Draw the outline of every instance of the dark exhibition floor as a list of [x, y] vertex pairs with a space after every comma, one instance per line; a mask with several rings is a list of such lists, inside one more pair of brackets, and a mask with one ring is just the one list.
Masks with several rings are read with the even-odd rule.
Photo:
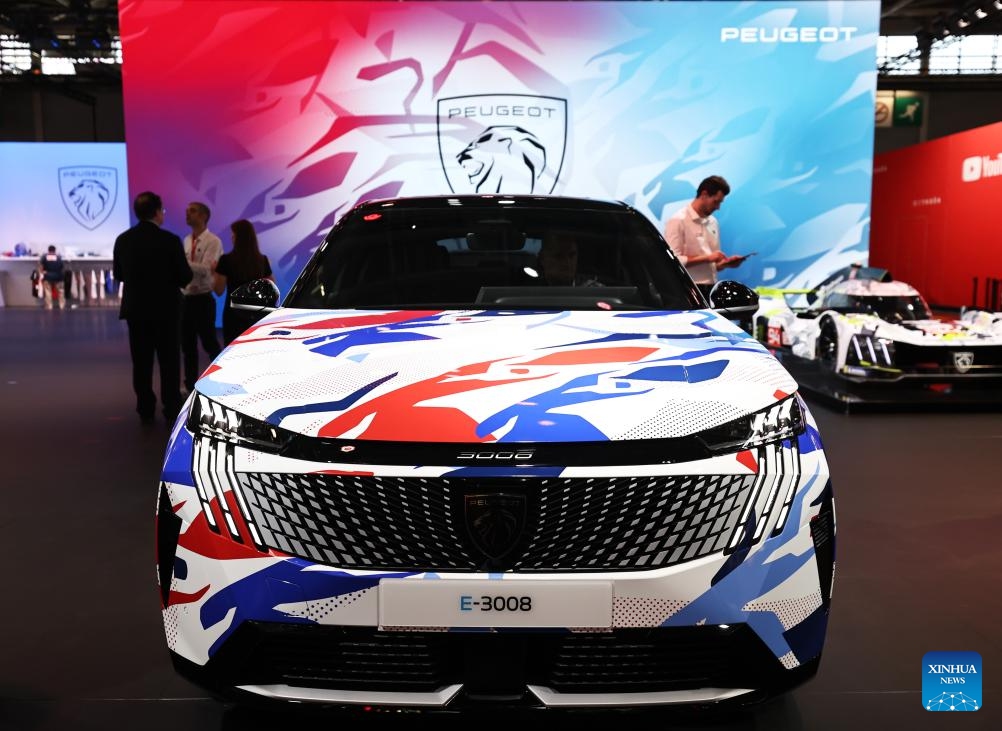
[[[56, 311], [0, 308], [0, 445], [4, 502], [0, 515], [0, 547], [7, 558], [0, 609], [0, 730], [157, 729], [278, 729], [303, 721], [288, 710], [257, 712], [226, 708], [175, 675], [164, 643], [154, 567], [153, 520], [158, 474], [168, 431], [162, 421], [143, 429], [134, 411], [125, 328], [111, 309]], [[627, 722], [641, 728], [760, 729], [1002, 729], [1002, 539], [1002, 416], [998, 413], [887, 413], [847, 413], [814, 404], [827, 450], [836, 494], [839, 537], [833, 608], [825, 654], [817, 678], [781, 700], [747, 713], [715, 717], [652, 714], [632, 720], [606, 717], [598, 723]], [[966, 718], [947, 720], [921, 708], [922, 657], [933, 650], [980, 652], [983, 659], [984, 708]], [[310, 718], [309, 727], [468, 726], [471, 719], [394, 715]], [[561, 726], [589, 721], [560, 718]]]

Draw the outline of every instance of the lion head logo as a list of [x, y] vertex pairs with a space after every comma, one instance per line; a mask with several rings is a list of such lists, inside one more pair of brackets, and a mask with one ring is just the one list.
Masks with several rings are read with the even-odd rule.
[[534, 134], [521, 127], [494, 125], [486, 128], [482, 134], [464, 148], [456, 157], [477, 193], [532, 193], [546, 166], [546, 150]]
[[84, 179], [68, 192], [67, 197], [82, 219], [92, 222], [98, 220], [106, 208], [111, 195], [107, 187], [97, 180], [91, 179]]
[[118, 194], [118, 169], [111, 166], [86, 165], [58, 167], [58, 179], [60, 198], [66, 210], [77, 223], [88, 230], [93, 231], [107, 221], [114, 210]]

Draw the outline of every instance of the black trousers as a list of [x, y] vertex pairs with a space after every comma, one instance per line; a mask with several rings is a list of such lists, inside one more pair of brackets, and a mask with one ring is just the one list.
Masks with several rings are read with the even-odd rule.
[[154, 356], [158, 365], [160, 377], [160, 396], [163, 414], [170, 423], [176, 418], [182, 404], [180, 389], [180, 353], [178, 320], [171, 318], [152, 320], [127, 320], [133, 373], [133, 386], [136, 396], [136, 410], [144, 421], [153, 419], [157, 400], [153, 388]]
[[194, 385], [200, 375], [198, 345], [199, 340], [211, 362], [220, 353], [221, 347], [218, 341], [215, 324], [216, 304], [212, 293], [183, 296], [181, 326], [181, 348], [183, 353], [184, 373], [184, 383], [189, 392], [194, 389]]

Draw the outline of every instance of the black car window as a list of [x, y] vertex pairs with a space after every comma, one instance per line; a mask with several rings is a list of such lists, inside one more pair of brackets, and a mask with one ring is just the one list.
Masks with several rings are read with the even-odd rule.
[[899, 322], [930, 319], [931, 315], [927, 306], [923, 299], [918, 296], [852, 296], [848, 298], [847, 308], [843, 311], [871, 314], [875, 315], [889, 322], [895, 323]]
[[531, 308], [588, 309], [600, 308], [685, 310], [705, 307], [685, 270], [667, 250], [664, 241], [646, 218], [633, 210], [482, 206], [433, 206], [365, 209], [346, 215], [316, 252], [293, 287], [285, 306], [301, 308], [395, 308], [445, 307], [455, 309]]

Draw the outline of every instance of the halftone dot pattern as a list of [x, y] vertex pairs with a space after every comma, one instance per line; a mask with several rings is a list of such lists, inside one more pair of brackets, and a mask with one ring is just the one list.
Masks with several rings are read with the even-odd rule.
[[332, 597], [328, 599], [320, 601], [310, 601], [306, 615], [310, 619], [321, 624], [326, 619], [337, 612], [338, 609], [354, 603], [372, 589], [367, 588], [358, 591]]
[[613, 436], [615, 440], [653, 439], [685, 436], [713, 426], [729, 422], [746, 414], [746, 410], [731, 403], [719, 401], [687, 401], [682, 399], [668, 402], [658, 410], [654, 416], [624, 432]]
[[257, 410], [248, 408], [255, 405], [274, 402], [286, 405], [297, 404], [306, 404], [337, 400], [357, 391], [376, 380], [391, 374], [371, 369], [338, 368], [323, 371], [307, 378], [299, 379], [291, 375], [281, 384], [266, 388], [240, 401], [236, 406], [237, 410], [246, 409], [256, 413]]
[[936, 711], [977, 711], [980, 707], [978, 700], [962, 692], [945, 692], [937, 696], [926, 701], [926, 709]]
[[754, 612], [758, 611], [771, 612], [778, 617], [784, 629], [787, 630], [803, 621], [821, 606], [822, 602], [820, 591], [816, 591], [810, 595], [798, 598], [770, 601], [761, 601], [749, 602], [742, 607], [742, 611]]
[[167, 643], [170, 650], [176, 650], [178, 639], [178, 619], [177, 615], [178, 611], [176, 606], [171, 606], [163, 611], [164, 626]]
[[[787, 393], [792, 393], [797, 390], [797, 384], [793, 379], [782, 371], [778, 371], [775, 367], [774, 357], [766, 352], [749, 357], [742, 357], [734, 362], [729, 367], [735, 367], [735, 372], [740, 374], [740, 382], [745, 383], [753, 383], [766, 385], [771, 390], [781, 390]], [[725, 370], [723, 378], [728, 374]]]
[[800, 663], [792, 651], [790, 651], [779, 658], [779, 660], [786, 670], [790, 670], [799, 667]]
[[448, 627], [407, 626], [383, 626], [379, 629], [386, 631], [415, 632], [438, 632], [442, 633], [450, 631]]
[[329, 414], [310, 421], [304, 424], [298, 425], [298, 429], [305, 434], [317, 434], [324, 425], [330, 421], [330, 417]]
[[616, 596], [613, 603], [613, 627], [653, 627], [660, 626], [664, 621], [687, 605], [687, 601], [656, 598], [640, 597], [622, 597]]
[[284, 613], [288, 616], [306, 619], [309, 618], [309, 609], [302, 606], [290, 609], [283, 606], [281, 610]]

